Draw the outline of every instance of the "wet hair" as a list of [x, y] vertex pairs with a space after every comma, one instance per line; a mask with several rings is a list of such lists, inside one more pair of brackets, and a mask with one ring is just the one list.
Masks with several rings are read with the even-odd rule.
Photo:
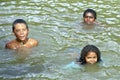
[[96, 11], [95, 11], [92, 9], [88, 9], [84, 11], [83, 16], [84, 18], [87, 12], [88, 13], [92, 13], [95, 19], [97, 18], [97, 14]]
[[12, 27], [12, 31], [14, 31], [15, 27], [15, 26], [17, 23], [21, 23], [25, 24], [27, 29], [28, 29], [28, 26], [25, 20], [21, 19], [17, 19], [13, 22]]
[[79, 62], [81, 63], [79, 64], [86, 64], [86, 62], [85, 58], [89, 52], [95, 52], [97, 56], [97, 62], [100, 62], [101, 60], [101, 54], [99, 50], [96, 46], [92, 45], [87, 45], [82, 49], [80, 57], [78, 61]]

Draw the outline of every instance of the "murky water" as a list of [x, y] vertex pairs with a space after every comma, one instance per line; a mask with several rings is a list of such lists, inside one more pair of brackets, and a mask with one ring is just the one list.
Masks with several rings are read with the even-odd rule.
[[[92, 0], [94, 1], [86, 0], [25, 0], [27, 1], [21, 0], [14, 0], [10, 1], [5, 0], [1, 0], [0, 3], [0, 59], [0, 79], [13, 79], [22, 80], [20, 79], [27, 80], [89, 80], [119, 80], [120, 70], [120, 44], [120, 37], [120, 19], [120, 1], [118, 0]], [[29, 55], [24, 59], [19, 58], [19, 56], [17, 56], [15, 51], [9, 50], [4, 49], [6, 42], [16, 37], [12, 34], [11, 26], [13, 21], [18, 18], [21, 18], [27, 21], [30, 29], [29, 37], [37, 39], [39, 42], [39, 46], [32, 49]], [[75, 61], [76, 56], [75, 54], [79, 53], [81, 50], [86, 44], [93, 44], [97, 46], [101, 50], [103, 63], [100, 67], [96, 66], [92, 66], [81, 68], [63, 68], [67, 65], [74, 61]], [[96, 26], [96, 28], [92, 30], [88, 30], [82, 29], [79, 25], [79, 23], [83, 20], [82, 17], [83, 11], [88, 8], [92, 8], [96, 10], [97, 14], [97, 21], [102, 23], [104, 25], [102, 26]]]

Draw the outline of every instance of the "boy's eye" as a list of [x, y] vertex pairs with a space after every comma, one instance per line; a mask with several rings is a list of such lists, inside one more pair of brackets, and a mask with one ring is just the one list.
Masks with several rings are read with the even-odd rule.
[[24, 32], [26, 29], [23, 29]]
[[95, 18], [92, 16], [86, 16], [83, 18]]
[[[18, 32], [21, 30], [17, 29], [14, 31]], [[22, 31], [26, 31], [28, 29], [22, 29]]]
[[16, 30], [14, 31], [19, 32], [21, 30]]

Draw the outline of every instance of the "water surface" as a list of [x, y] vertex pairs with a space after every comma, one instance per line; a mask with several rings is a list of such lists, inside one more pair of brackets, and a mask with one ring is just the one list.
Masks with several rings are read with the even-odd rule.
[[[120, 28], [120, 9], [119, 11], [120, 6], [120, 2], [117, 0], [107, 0], [99, 1], [95, 0], [91, 1], [89, 0], [85, 1], [79, 0], [25, 0], [27, 1], [21, 0], [22, 1], [16, 0], [9, 1], [5, 0], [1, 0], [0, 3], [0, 58], [0, 79], [15, 79], [19, 80], [23, 79], [24, 80], [85, 80], [89, 79], [90, 80], [119, 80], [120, 70], [120, 52], [119, 47], [120, 49], [120, 44], [119, 40], [120, 34], [119, 30]], [[27, 21], [28, 24], [30, 29], [29, 37], [37, 39], [39, 42], [39, 46], [32, 49], [30, 53], [24, 60], [20, 59], [16, 56], [16, 52], [12, 50], [8, 50], [4, 49], [5, 44], [12, 39], [15, 38], [12, 32], [12, 25], [11, 27], [13, 20], [20, 18], [21, 18]], [[92, 44], [98, 46], [102, 54], [102, 57], [103, 63], [100, 68], [95, 66], [84, 68], [70, 68], [64, 69], [64, 67], [74, 61], [75, 61], [76, 55], [80, 53], [81, 49], [88, 44]], [[96, 28], [91, 30], [82, 29], [79, 25], [80, 21], [81, 23], [83, 19], [82, 17], [83, 11], [87, 9], [88, 8], [93, 8], [97, 13], [97, 21], [102, 23], [102, 25], [100, 26], [96, 26]]]

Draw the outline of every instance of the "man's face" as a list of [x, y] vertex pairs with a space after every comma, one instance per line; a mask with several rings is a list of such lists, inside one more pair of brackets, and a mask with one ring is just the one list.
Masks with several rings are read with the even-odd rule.
[[24, 23], [18, 23], [14, 25], [15, 27], [14, 31], [13, 32], [18, 40], [23, 41], [25, 41], [27, 39], [28, 33], [29, 31]]

